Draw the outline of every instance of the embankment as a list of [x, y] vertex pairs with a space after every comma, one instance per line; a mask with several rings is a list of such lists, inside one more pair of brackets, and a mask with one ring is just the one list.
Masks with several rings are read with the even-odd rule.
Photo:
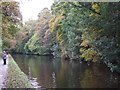
[[6, 87], [9, 88], [33, 88], [28, 78], [21, 70], [16, 63], [12, 57], [13, 56], [9, 56], [8, 70], [8, 77], [6, 81]]

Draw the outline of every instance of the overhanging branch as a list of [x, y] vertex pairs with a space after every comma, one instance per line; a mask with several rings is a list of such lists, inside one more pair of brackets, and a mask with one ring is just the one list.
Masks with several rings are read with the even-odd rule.
[[81, 6], [76, 5], [71, 2], [68, 2], [75, 7], [80, 8], [84, 7], [85, 8], [90, 11], [99, 15], [101, 15], [101, 14], [90, 8], [82, 4], [81, 5]]

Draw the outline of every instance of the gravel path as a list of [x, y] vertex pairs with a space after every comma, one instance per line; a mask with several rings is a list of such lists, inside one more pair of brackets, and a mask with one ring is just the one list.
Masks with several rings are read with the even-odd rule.
[[5, 88], [5, 82], [7, 78], [8, 72], [8, 61], [7, 59], [7, 64], [5, 65], [3, 65], [3, 61], [0, 57], [0, 89], [1, 90], [1, 88]]

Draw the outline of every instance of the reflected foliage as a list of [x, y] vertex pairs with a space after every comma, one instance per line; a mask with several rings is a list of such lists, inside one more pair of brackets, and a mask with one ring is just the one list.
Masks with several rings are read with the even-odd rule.
[[118, 74], [111, 73], [105, 65], [106, 64], [102, 64], [94, 63], [88, 66], [86, 63], [81, 63], [80, 65], [79, 61], [74, 61], [70, 62], [68, 61], [62, 60], [59, 58], [52, 58], [49, 56], [25, 55], [15, 55], [17, 54], [13, 55], [13, 56], [18, 65], [21, 69], [21, 70], [27, 74], [30, 80], [34, 81], [36, 77], [36, 81], [40, 84], [37, 85], [40, 86], [47, 88], [99, 88], [97, 87], [104, 88], [116, 88], [120, 87], [118, 86], [120, 82], [119, 78], [120, 78]]

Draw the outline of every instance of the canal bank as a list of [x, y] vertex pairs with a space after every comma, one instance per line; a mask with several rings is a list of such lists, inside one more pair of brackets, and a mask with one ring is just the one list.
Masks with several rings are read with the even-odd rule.
[[3, 65], [3, 61], [0, 57], [0, 89], [1, 90], [1, 88], [6, 88], [6, 83], [5, 83], [7, 79], [8, 75], [8, 62], [7, 60], [7, 65]]
[[23, 73], [14, 60], [10, 54], [7, 61], [7, 64], [5, 65], [3, 65], [3, 62], [1, 58], [0, 60], [0, 88], [33, 88], [28, 78], [25, 73]]
[[6, 83], [6, 87], [9, 88], [33, 88], [28, 78], [27, 77], [21, 70], [16, 63], [12, 57], [12, 56], [9, 55], [9, 59], [8, 68], [8, 77]]

